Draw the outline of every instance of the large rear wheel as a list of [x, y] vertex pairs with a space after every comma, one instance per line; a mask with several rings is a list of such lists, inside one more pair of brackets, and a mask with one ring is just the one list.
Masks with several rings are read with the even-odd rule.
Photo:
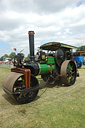
[[61, 68], [61, 76], [62, 74], [61, 79], [62, 83], [68, 85], [73, 85], [74, 84], [76, 80], [76, 76], [77, 72], [75, 62], [70, 60], [66, 60], [62, 63]]

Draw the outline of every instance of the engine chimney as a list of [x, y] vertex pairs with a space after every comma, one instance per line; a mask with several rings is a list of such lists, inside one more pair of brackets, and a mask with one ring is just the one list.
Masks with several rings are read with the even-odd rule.
[[34, 31], [28, 31], [29, 37], [29, 44], [30, 56], [30, 60], [33, 61], [35, 60], [34, 51], [34, 33], [35, 35]]

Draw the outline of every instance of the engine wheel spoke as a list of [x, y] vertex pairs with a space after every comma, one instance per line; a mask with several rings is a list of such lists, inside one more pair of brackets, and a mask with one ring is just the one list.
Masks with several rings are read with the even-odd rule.
[[74, 62], [74, 61], [69, 60], [65, 60], [62, 64], [61, 68], [61, 72], [62, 76], [61, 79], [62, 83], [66, 84], [67, 85], [73, 85], [75, 83], [76, 79], [76, 74], [77, 70], [76, 72], [76, 66]]

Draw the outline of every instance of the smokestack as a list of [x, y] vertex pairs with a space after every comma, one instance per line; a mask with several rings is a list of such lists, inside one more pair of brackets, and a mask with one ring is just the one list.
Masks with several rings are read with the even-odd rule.
[[34, 53], [34, 33], [35, 35], [34, 31], [28, 31], [29, 37], [29, 44], [30, 56], [30, 60], [33, 61], [35, 60]]

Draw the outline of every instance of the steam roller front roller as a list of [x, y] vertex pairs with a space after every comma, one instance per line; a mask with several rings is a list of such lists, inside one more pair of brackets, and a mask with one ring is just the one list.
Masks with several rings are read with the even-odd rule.
[[25, 85], [25, 79], [23, 74], [21, 73], [12, 72], [8, 74], [5, 78], [2, 85], [3, 90], [10, 95], [11, 95], [11, 97], [20, 103], [25, 104], [23, 103], [28, 103], [34, 100], [36, 97], [39, 90], [37, 87], [37, 89], [34, 87], [39, 86], [38, 82], [35, 76], [31, 74], [30, 83], [30, 88], [26, 88]]
[[61, 68], [61, 76], [62, 74], [61, 79], [62, 83], [69, 86], [69, 85], [73, 85], [75, 83], [77, 74], [76, 66], [74, 61], [70, 60], [66, 60], [62, 63]]

